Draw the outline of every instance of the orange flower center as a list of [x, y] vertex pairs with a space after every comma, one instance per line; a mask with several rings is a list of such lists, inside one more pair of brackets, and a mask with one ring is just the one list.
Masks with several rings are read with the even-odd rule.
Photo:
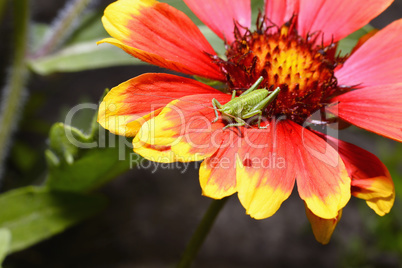
[[298, 35], [292, 21], [278, 29], [271, 27], [258, 26], [255, 32], [248, 32], [241, 36], [237, 34], [236, 40], [228, 48], [226, 53], [227, 61], [217, 61], [226, 76], [230, 91], [236, 90], [240, 93], [251, 86], [261, 75], [265, 79], [259, 87], [273, 90], [279, 86], [282, 89], [274, 102], [267, 107], [264, 112], [267, 117], [280, 116], [284, 115], [294, 121], [301, 123], [313, 113], [325, 105], [326, 100], [341, 90], [337, 85], [337, 81], [334, 75], [334, 68], [346, 59], [335, 56], [336, 48], [335, 43], [325, 47], [316, 45], [315, 35], [304, 38]]

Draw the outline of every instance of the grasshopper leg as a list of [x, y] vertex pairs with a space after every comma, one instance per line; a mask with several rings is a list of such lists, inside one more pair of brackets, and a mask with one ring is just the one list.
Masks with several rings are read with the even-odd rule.
[[247, 124], [242, 120], [243, 122], [232, 123], [228, 124], [224, 127], [223, 126], [223, 130], [228, 129], [226, 128], [232, 127], [243, 126]]
[[245, 95], [255, 90], [256, 88], [257, 90], [257, 88], [263, 80], [263, 78], [261, 75], [254, 84], [248, 89], [241, 94], [241, 95]]
[[213, 123], [217, 122], [219, 118], [218, 112], [219, 111], [217, 110], [222, 108], [222, 106], [219, 102], [219, 101], [214, 98], [212, 100], [212, 106], [213, 106], [216, 117], [212, 122]]
[[259, 115], [258, 120], [258, 128], [261, 129], [265, 129], [269, 126], [265, 126], [261, 127], [260, 123], [261, 124], [262, 115], [262, 111]]
[[226, 125], [223, 129], [224, 130], [230, 127], [232, 127], [243, 126], [247, 124], [243, 119], [239, 118], [235, 118], [236, 123], [230, 123]]
[[236, 90], [233, 90], [231, 100], [233, 100], [236, 96]]
[[244, 115], [244, 118], [250, 118], [256, 115], [258, 115], [258, 128], [261, 129], [268, 128], [266, 127], [261, 127], [261, 126], [262, 112], [261, 110], [255, 110], [253, 111], [252, 111]]

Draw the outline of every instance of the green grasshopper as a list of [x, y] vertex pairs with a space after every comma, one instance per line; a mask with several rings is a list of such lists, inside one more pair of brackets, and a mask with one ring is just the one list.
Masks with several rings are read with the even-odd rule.
[[214, 108], [216, 117], [212, 122], [215, 122], [219, 120], [218, 111], [222, 113], [222, 115], [232, 118], [237, 122], [235, 123], [230, 123], [226, 125], [223, 129], [224, 130], [230, 127], [237, 126], [243, 126], [247, 124], [244, 120], [252, 117], [258, 115], [258, 129], [267, 128], [260, 126], [262, 117], [262, 113], [263, 109], [273, 101], [280, 92], [280, 88], [278, 87], [273, 91], [271, 92], [264, 88], [262, 89], [256, 89], [263, 80], [262, 75], [252, 86], [243, 93], [240, 96], [236, 97], [236, 91], [233, 91], [231, 100], [222, 106], [217, 99], [212, 99], [212, 104]]

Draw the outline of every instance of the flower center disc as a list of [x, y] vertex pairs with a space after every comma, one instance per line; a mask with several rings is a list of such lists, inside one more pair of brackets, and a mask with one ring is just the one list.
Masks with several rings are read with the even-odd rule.
[[222, 70], [226, 75], [230, 90], [237, 90], [241, 92], [250, 87], [261, 75], [265, 78], [259, 88], [266, 88], [270, 90], [280, 87], [281, 91], [274, 102], [267, 107], [264, 112], [268, 117], [284, 115], [296, 122], [301, 123], [309, 116], [323, 106], [326, 99], [338, 91], [337, 83], [334, 73], [334, 69], [343, 59], [335, 56], [336, 46], [332, 44], [326, 47], [316, 45], [316, 38], [309, 36], [305, 39], [299, 36], [295, 30], [294, 23], [290, 22], [277, 30], [272, 27], [264, 28], [257, 25], [257, 31], [253, 32], [249, 31], [242, 36], [237, 36], [235, 41], [231, 44], [226, 53], [228, 60], [219, 62]]

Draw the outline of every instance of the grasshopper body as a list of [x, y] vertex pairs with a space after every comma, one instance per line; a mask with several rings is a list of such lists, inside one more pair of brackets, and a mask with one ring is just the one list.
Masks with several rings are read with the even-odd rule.
[[226, 125], [223, 129], [230, 127], [237, 126], [243, 126], [247, 124], [244, 120], [252, 117], [258, 115], [258, 128], [265, 128], [260, 126], [262, 115], [263, 109], [273, 101], [279, 93], [280, 89], [279, 87], [271, 92], [266, 89], [257, 89], [258, 85], [262, 82], [263, 78], [261, 76], [251, 87], [242, 94], [236, 98], [236, 92], [234, 91], [232, 95], [232, 99], [228, 102], [226, 104], [222, 105], [215, 99], [212, 100], [212, 104], [215, 109], [215, 113], [216, 117], [213, 122], [216, 122], [219, 118], [218, 111], [222, 113], [222, 115], [228, 117], [233, 118], [237, 123], [231, 123]]

